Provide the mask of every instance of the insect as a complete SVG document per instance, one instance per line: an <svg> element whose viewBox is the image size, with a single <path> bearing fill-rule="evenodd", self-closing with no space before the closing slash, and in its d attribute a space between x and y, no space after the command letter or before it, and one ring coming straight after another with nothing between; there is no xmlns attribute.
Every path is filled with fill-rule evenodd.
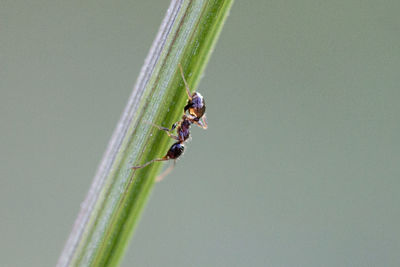
<svg viewBox="0 0 400 267"><path fill-rule="evenodd" d="M190 89L184 76L183 70L181 64L179 64L181 75L184 82L188 99L186 106L184 108L183 115L180 121L177 122L172 125L171 129L153 124L150 124L157 128L166 132L168 136L172 138L176 141L169 149L165 156L161 158L157 158L147 162L142 165L132 167L134 170L146 167L147 166L154 162L174 160L174 163L168 168L159 176L156 179L156 181L161 181L167 174L171 172L175 165L178 158L183 154L184 150L184 143L189 139L190 135L190 128L192 124L195 124L203 129L207 129L207 124L205 118L205 112L206 108L203 96L199 92L190 93ZM176 136L172 133L176 128Z"/></svg>

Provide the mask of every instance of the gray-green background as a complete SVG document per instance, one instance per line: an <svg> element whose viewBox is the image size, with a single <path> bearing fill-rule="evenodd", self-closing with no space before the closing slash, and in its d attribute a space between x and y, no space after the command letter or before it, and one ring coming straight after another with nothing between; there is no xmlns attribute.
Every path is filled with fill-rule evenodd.
<svg viewBox="0 0 400 267"><path fill-rule="evenodd" d="M400 234L400 165L399 85L400 81L400 2L396 0L372 1L236 1L199 88L207 100L208 130L194 129L192 142L173 173L155 187L122 265L127 266L400 266ZM26 1L0 0L0 266L54 266L63 247L107 143L118 120L166 9L169 1L52 1L48 0Z"/></svg>

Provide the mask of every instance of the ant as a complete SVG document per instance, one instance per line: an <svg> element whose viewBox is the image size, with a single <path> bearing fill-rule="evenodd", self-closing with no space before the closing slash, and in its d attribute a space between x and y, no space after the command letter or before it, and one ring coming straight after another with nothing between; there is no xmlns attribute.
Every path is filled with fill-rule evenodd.
<svg viewBox="0 0 400 267"><path fill-rule="evenodd" d="M171 129L153 124L151 122L151 125L157 128L166 132L168 136L176 140L176 141L170 148L165 156L161 158L157 158L147 162L142 165L132 167L134 170L146 167L147 166L154 162L161 161L174 160L174 164L167 169L159 176L156 179L157 182L162 180L165 176L171 172L175 165L178 158L183 154L184 150L184 143L189 139L190 135L190 128L192 124L195 124L203 129L207 129L207 124L205 120L205 112L206 108L203 96L199 92L190 93L190 89L184 76L183 70L181 65L179 62L179 67L181 74L181 76L184 82L188 99L186 106L184 108L182 119L172 125ZM171 132L176 129L177 135L173 135Z"/></svg>

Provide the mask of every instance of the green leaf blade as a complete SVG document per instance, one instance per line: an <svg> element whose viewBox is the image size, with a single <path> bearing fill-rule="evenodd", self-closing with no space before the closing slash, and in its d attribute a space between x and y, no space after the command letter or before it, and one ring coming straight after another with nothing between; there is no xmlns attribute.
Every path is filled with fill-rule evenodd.
<svg viewBox="0 0 400 267"><path fill-rule="evenodd" d="M171 143L171 139L163 132L151 126L148 122L169 127L181 117L187 97L177 64L182 64L189 86L193 89L197 87L233 1L228 0L222 1L172 1L162 25L146 60L131 96L114 133L82 208L69 239L60 258L57 266L118 266L154 184L154 180L161 168L162 163L154 163L142 169L132 170L132 166L142 164L152 159L164 156Z"/></svg>

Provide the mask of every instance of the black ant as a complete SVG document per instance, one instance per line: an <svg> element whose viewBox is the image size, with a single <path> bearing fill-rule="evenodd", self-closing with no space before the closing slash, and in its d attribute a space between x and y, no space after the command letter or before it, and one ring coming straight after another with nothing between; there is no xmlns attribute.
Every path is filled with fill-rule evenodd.
<svg viewBox="0 0 400 267"><path fill-rule="evenodd" d="M205 120L205 112L206 108L204 100L201 94L197 92L191 93L188 85L184 76L183 70L181 64L179 64L181 75L184 82L188 98L188 102L184 108L184 113L181 120L177 122L172 125L171 129L167 128L153 124L151 124L155 127L166 132L168 136L176 140L176 141L170 148L165 156L161 158L157 158L150 161L142 165L132 167L134 170L146 167L152 163L157 161L161 161L174 160L174 164L164 171L161 175L157 177L156 181L160 181L172 170L176 163L176 160L182 155L184 151L184 147L183 143L187 141L190 135L190 128L193 123L204 129L207 129L207 124ZM173 135L171 132L176 129L177 135Z"/></svg>

